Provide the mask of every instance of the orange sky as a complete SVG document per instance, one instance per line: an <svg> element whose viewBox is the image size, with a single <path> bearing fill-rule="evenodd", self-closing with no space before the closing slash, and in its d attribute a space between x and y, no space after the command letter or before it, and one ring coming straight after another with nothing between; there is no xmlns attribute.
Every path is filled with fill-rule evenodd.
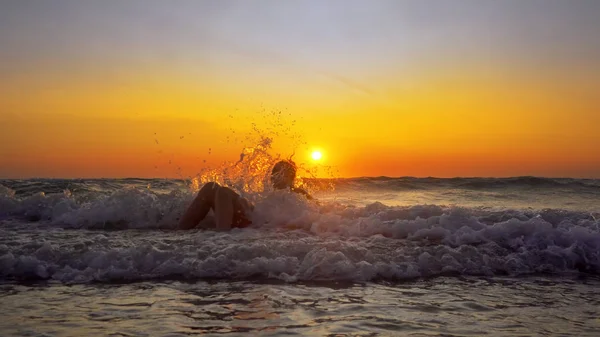
<svg viewBox="0 0 600 337"><path fill-rule="evenodd" d="M558 51L544 50L545 42L527 47L528 40L511 31L504 32L502 16L495 25L474 21L470 30L457 29L451 22L464 22L463 14L449 14L450 27L455 27L455 49L448 39L430 37L445 30L405 32L403 37L353 26L352 18L329 17L320 28L324 36L305 34L302 5L294 2L298 21L286 22L282 33L263 28L257 19L242 28L240 15L249 10L244 3L230 2L218 15L241 28L230 32L219 19L192 32L174 24L188 21L181 9L161 18L168 25L164 36L146 36L144 19L162 11L138 13L133 22L123 22L108 13L98 13L84 7L75 12L81 19L55 25L63 14L15 6L11 15L37 21L20 30L27 22L15 19L5 24L0 40L13 48L1 55L0 112L0 178L31 177L188 177L209 166L237 159L243 146L251 146L251 122L263 130L278 123L273 152L286 157L296 152L295 160L310 164L310 151L318 148L324 152L323 165L333 166L339 176L547 176L600 177L600 120L598 91L600 80L596 49L579 33L580 45L568 39L572 31L559 31L556 36L570 43ZM359 42L352 38L341 41L335 34L355 28ZM253 14L276 27L268 8ZM581 16L556 9L556 16L573 17L589 25ZM114 27L117 21L122 37L101 27ZM208 34L217 34L195 44L190 41ZM375 19L387 11L383 8L370 14ZM382 22L382 29L404 28ZM52 44L45 40L57 39L60 32L67 34ZM402 46L414 51L406 54ZM186 2L191 9L195 2Z"/></svg>

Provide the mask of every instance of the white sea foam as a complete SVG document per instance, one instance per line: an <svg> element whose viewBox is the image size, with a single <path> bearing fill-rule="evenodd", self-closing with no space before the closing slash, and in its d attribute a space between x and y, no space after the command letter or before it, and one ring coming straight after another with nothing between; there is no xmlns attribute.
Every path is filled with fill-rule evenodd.
<svg viewBox="0 0 600 337"><path fill-rule="evenodd" d="M0 227L0 279L52 279L67 283L128 281L164 278L274 278L291 282L309 280L343 280L364 281L378 279L398 280L447 274L470 275L519 275L535 273L600 273L600 221L589 212L515 209L496 210L436 205L390 206L375 202L365 206L355 206L332 201L311 202L298 195L286 193L272 193L264 197L255 196L254 228L236 229L225 233L198 230L186 231L171 230L193 196L191 192L177 191L167 194L157 194L150 190L130 188L83 199L68 193L49 195L39 194L19 199L9 191L4 191L0 198L2 221ZM114 231L97 229L128 229Z"/></svg>

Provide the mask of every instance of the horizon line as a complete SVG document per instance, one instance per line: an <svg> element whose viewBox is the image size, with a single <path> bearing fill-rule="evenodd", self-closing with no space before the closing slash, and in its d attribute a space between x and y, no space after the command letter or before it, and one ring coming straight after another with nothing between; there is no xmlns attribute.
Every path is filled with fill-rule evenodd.
<svg viewBox="0 0 600 337"><path fill-rule="evenodd" d="M540 176L528 175L506 176L454 176L450 177L430 176L388 176L383 175L379 176L364 176L342 177L306 177L302 179L345 180L371 178L400 179L443 179L447 180L454 179L504 179L527 178L554 179L569 179L592 180L600 180L600 176L596 177L579 177L557 176ZM64 177L32 177L10 178L0 178L0 181L7 180L105 180L114 179L131 180L135 179L152 180L158 179L167 180L182 180L193 179L194 177L177 178L175 177L138 177L129 176L125 177L72 177L68 178Z"/></svg>

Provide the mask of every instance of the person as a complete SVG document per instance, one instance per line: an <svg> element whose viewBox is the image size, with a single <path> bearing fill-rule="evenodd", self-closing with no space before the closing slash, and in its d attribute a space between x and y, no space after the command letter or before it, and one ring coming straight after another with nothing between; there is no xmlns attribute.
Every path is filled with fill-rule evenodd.
<svg viewBox="0 0 600 337"><path fill-rule="evenodd" d="M205 218L211 208L214 212L215 218L216 229L221 230L225 230L233 228L243 228L248 226L252 223L248 217L255 207L247 200L228 187L222 186L215 182L209 182L202 187L195 198L181 218L179 224L179 229L193 229ZM294 183L297 169L295 163L290 160L283 160L276 163L271 172L271 181L274 188L278 190L287 190L304 195L309 199L313 198L303 189L294 187Z"/></svg>

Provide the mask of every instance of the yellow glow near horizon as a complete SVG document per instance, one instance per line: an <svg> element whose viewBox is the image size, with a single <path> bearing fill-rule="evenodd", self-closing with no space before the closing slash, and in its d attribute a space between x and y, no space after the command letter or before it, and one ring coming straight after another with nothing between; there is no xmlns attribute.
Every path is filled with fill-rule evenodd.
<svg viewBox="0 0 600 337"><path fill-rule="evenodd" d="M240 159L240 152L269 138L269 152L275 158L287 158L301 152L300 164L311 168L325 165L341 177L372 176L505 176L600 177L600 115L597 111L600 82L600 52L594 34L600 24L594 15L600 2L580 2L570 7L558 2L541 9L527 2L489 2L475 7L468 1L430 4L422 1L390 2L274 2L258 7L251 2L218 2L159 2L103 5L98 2L74 2L63 9L49 11L45 2L14 2L7 14L10 20L0 20L0 41L7 51L0 54L0 178L55 177L115 177L182 178ZM530 27L554 27L551 36Z"/></svg>

